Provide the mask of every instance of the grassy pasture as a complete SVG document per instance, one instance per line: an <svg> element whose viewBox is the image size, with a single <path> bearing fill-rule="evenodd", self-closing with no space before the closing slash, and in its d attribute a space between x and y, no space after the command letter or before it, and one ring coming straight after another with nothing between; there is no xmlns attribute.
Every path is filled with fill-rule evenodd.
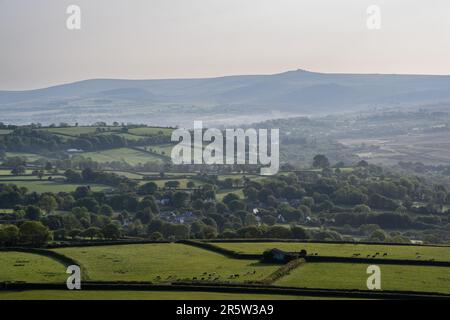
<svg viewBox="0 0 450 320"><path fill-rule="evenodd" d="M27 161L36 161L42 159L46 159L46 157L41 155L32 153L16 152L6 152L6 157L19 157L26 158Z"/></svg>
<svg viewBox="0 0 450 320"><path fill-rule="evenodd" d="M279 265L262 264L257 261L230 259L219 254L186 245L170 243L172 244L151 244L69 248L53 249L55 251L79 261L87 270L91 280L106 281L149 281L155 283L169 282L179 280L191 280L194 276L199 280L204 280L231 281L261 280L277 269ZM229 275L239 274L238 279L229 279Z"/></svg>
<svg viewBox="0 0 450 320"><path fill-rule="evenodd" d="M170 157L171 156L171 152L174 145L170 144L165 144L163 145L154 145L139 147L141 149L156 153L162 155Z"/></svg>
<svg viewBox="0 0 450 320"><path fill-rule="evenodd" d="M240 199L242 199L244 198L244 194L242 189L234 189L232 190L221 190L216 194L216 198L218 201L222 201L225 196L229 193L233 193L239 196Z"/></svg>
<svg viewBox="0 0 450 320"><path fill-rule="evenodd" d="M42 181L4 181L0 180L0 184L13 184L19 187L26 187L30 191L39 193L50 192L58 193L59 192L70 192L75 191L76 188L80 186L85 186L85 184L60 183L49 181L43 179ZM89 185L93 191L101 191L110 187L103 185L89 184Z"/></svg>
<svg viewBox="0 0 450 320"><path fill-rule="evenodd" d="M205 292L173 291L169 292L159 291L95 291L75 290L71 291L67 290L43 290L37 291L32 290L19 292L9 291L0 292L0 300L18 300L22 299L27 300L317 300L322 298L282 295L252 294L227 293Z"/></svg>
<svg viewBox="0 0 450 320"><path fill-rule="evenodd" d="M139 173L135 172L119 171L115 171L116 170L112 171L107 171L105 172L114 173L118 175L127 177L131 179L140 180L143 178L143 175Z"/></svg>
<svg viewBox="0 0 450 320"><path fill-rule="evenodd" d="M0 175L5 175L14 176L11 173L11 169L0 169ZM32 171L34 171L30 169L26 169L25 172L25 174L32 174Z"/></svg>
<svg viewBox="0 0 450 320"><path fill-rule="evenodd" d="M137 128L132 128L128 130L129 133L142 136L157 135L161 133L161 131L163 135L171 135L171 134L174 129L168 128L147 127L146 127L141 127Z"/></svg>
<svg viewBox="0 0 450 320"><path fill-rule="evenodd" d="M148 162L159 163L163 163L162 159L158 157L145 152L141 152L133 149L127 148L118 148L116 149L112 149L95 152L89 152L81 153L82 156L86 158L90 158L94 161L102 163L109 162L117 161L121 162L125 162L131 165L136 165L140 163L144 164Z"/></svg>
<svg viewBox="0 0 450 320"><path fill-rule="evenodd" d="M127 140L132 141L137 141L142 139L146 137L138 136L126 133L110 132L103 132L99 134L102 135L112 135L112 134L123 137L124 138Z"/></svg>
<svg viewBox="0 0 450 320"><path fill-rule="evenodd" d="M12 132L13 130L4 129L0 129L0 135L6 135Z"/></svg>
<svg viewBox="0 0 450 320"><path fill-rule="evenodd" d="M50 258L35 254L16 252L0 252L0 282L9 281L20 281L41 283L44 282L63 282L67 278L66 269L64 265Z"/></svg>
<svg viewBox="0 0 450 320"><path fill-rule="evenodd" d="M366 258L368 254L371 256L380 253L373 261L376 262L377 257L385 259L429 260L433 259L441 261L450 261L450 247L407 246L391 246L383 245L347 244L311 243L268 242L262 243L253 243L247 242L245 243L215 243L215 245L228 249L244 253L261 253L268 249L277 248L288 251L299 251L303 249L307 250L308 254L316 253L320 256L328 256L351 257L355 254L359 253L361 258ZM382 255L387 252L387 256Z"/></svg>
<svg viewBox="0 0 450 320"><path fill-rule="evenodd" d="M332 263L307 263L293 270L287 275L278 280L274 285L314 288L337 289L356 289L367 290L366 280L370 276L366 273L368 264ZM380 265L381 275L381 290L416 291L450 293L450 268L440 267L416 266L384 265Z"/></svg>
<svg viewBox="0 0 450 320"><path fill-rule="evenodd" d="M81 135L84 134L91 134L96 133L97 127L83 127L79 126L81 127L73 127L53 128L44 128L40 129L43 130L56 134L68 135L76 137ZM117 131L121 129L118 127L108 127L107 130L115 130Z"/></svg>
<svg viewBox="0 0 450 320"><path fill-rule="evenodd" d="M40 179L36 176L35 175L31 176L27 175L28 176L15 176L11 175L11 176L4 177L6 176L0 176L0 182L5 181L11 181L11 183L14 183L15 180L38 180ZM41 180L41 181L45 181L48 180L48 177L57 178L64 178L64 176L58 175L50 175L48 176L44 176Z"/></svg>

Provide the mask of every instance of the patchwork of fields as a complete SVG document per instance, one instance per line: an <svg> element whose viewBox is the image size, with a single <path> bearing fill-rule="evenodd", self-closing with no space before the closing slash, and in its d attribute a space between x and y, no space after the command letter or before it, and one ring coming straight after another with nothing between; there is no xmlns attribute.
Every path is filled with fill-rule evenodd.
<svg viewBox="0 0 450 320"><path fill-rule="evenodd" d="M316 254L320 256L353 257L357 255L362 258L373 257L375 263L377 258L390 259L419 260L426 261L432 259L442 261L450 261L450 246L446 247L432 246L410 246L374 244L369 245L361 244L346 244L324 243L311 243L305 242L303 243L293 242L229 242L225 243L217 242L214 245L227 249L242 253L247 253L256 254L261 253L268 249L276 248L291 252L298 252L304 248L308 254Z"/></svg>
<svg viewBox="0 0 450 320"><path fill-rule="evenodd" d="M219 254L186 245L176 244L155 244L133 245L91 247L81 248L67 248L53 250L72 258L81 263L88 271L90 280L105 281L145 281L157 283L179 280L192 280L227 281L238 281L261 280L277 269L278 265L263 264L254 260L243 260L231 259Z"/></svg>
<svg viewBox="0 0 450 320"><path fill-rule="evenodd" d="M156 243L154 244L137 244L60 248L52 250L78 262L84 271L84 281L99 281L107 283L130 283L143 282L157 284L170 284L176 282L208 283L213 286L254 283L265 279L279 269L283 265L262 263L257 260L236 259L211 251L180 243ZM75 292L53 290L7 291L0 291L0 299L224 299L311 299L301 295L251 294L209 292L169 291L137 291L117 289L113 291L104 291L100 290ZM306 262L276 279L271 285L279 287L345 290L366 290L367 271L368 263L312 263ZM355 250L362 253L371 253L376 251L387 252L397 259L412 259L417 252L428 258L432 257L444 261L450 261L450 247L364 245L313 243L293 243L273 242L257 243L243 242L241 243L216 243L216 245L241 252L261 254L264 249L274 247L297 252L300 247L324 255L329 254L334 256L351 257ZM382 290L401 292L422 292L450 294L450 267L440 267L384 264L380 265ZM16 252L0 252L0 282L57 283L63 284L67 277L64 264L52 258L36 254Z"/></svg>

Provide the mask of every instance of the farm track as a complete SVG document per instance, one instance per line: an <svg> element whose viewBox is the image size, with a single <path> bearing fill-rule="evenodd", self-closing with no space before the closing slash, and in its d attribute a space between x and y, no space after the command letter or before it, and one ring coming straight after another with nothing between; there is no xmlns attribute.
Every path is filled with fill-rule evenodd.
<svg viewBox="0 0 450 320"><path fill-rule="evenodd" d="M162 285L155 285L148 283L140 283L124 282L120 283L102 282L82 282L82 290L91 291L187 291L231 293L267 294L280 295L290 295L329 298L384 299L388 300L405 299L411 300L418 299L429 299L450 300L450 295L437 293L398 291L377 291L359 290L325 289L303 288L274 286L239 284L226 284L220 285L216 284L200 283L180 282ZM0 290L7 291L46 290L57 290L66 291L68 287L64 284L18 283L4 283L0 285Z"/></svg>

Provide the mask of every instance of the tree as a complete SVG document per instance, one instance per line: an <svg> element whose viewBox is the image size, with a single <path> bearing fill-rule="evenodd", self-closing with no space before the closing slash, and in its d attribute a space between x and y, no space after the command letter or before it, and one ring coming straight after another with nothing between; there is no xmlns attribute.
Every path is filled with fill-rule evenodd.
<svg viewBox="0 0 450 320"><path fill-rule="evenodd" d="M241 199L239 197L239 196L233 193L229 193L225 195L222 201L224 201L222 202L228 205L233 201Z"/></svg>
<svg viewBox="0 0 450 320"><path fill-rule="evenodd" d="M14 246L17 242L19 239L19 229L14 225L3 225L5 226L0 226L0 244L3 244L7 246Z"/></svg>
<svg viewBox="0 0 450 320"><path fill-rule="evenodd" d="M369 241L379 242L383 242L386 241L387 237L387 236L384 231L380 230L377 230L373 232L369 238Z"/></svg>
<svg viewBox="0 0 450 320"><path fill-rule="evenodd" d="M276 217L275 217L271 215L263 215L262 218L262 222L270 226L275 225L277 221Z"/></svg>
<svg viewBox="0 0 450 320"><path fill-rule="evenodd" d="M152 213L151 209L148 207L144 209L139 211L136 215L135 218L140 220L142 224L148 224L151 220L153 216Z"/></svg>
<svg viewBox="0 0 450 320"><path fill-rule="evenodd" d="M74 170L70 169L67 169L64 174L68 182L70 182L77 183L82 181L82 177L80 173ZM85 196L87 195L82 195Z"/></svg>
<svg viewBox="0 0 450 320"><path fill-rule="evenodd" d="M155 232L159 232L162 233L163 221L159 219L154 219L152 220L151 220L147 227L147 234L151 235L152 234Z"/></svg>
<svg viewBox="0 0 450 320"><path fill-rule="evenodd" d="M357 205L353 208L353 212L356 213L370 213L371 211L370 207L366 205L362 204L358 205Z"/></svg>
<svg viewBox="0 0 450 320"><path fill-rule="evenodd" d="M330 166L329 160L328 159L325 155L319 154L320 155L316 155L313 159L313 167L316 168L326 168Z"/></svg>
<svg viewBox="0 0 450 320"><path fill-rule="evenodd" d="M91 197L83 197L85 198L78 199L75 203L74 205L77 207L84 207L91 212L98 212L99 208L99 204L97 200L95 198Z"/></svg>
<svg viewBox="0 0 450 320"><path fill-rule="evenodd" d="M363 160L362 160L358 162L357 165L359 167L368 167L369 165L367 161Z"/></svg>
<svg viewBox="0 0 450 320"><path fill-rule="evenodd" d="M35 221L26 221L20 226L19 230L19 237L21 242L25 244L29 244L33 246L40 246L44 244L51 239L51 235L47 227L46 227L39 222Z"/></svg>
<svg viewBox="0 0 450 320"><path fill-rule="evenodd" d="M292 237L295 239L309 239L310 237L308 232L307 231L307 230L300 226L294 225L291 226Z"/></svg>
<svg viewBox="0 0 450 320"><path fill-rule="evenodd" d="M112 216L113 212L113 209L108 205L104 204L100 206L98 213L101 215L108 216Z"/></svg>
<svg viewBox="0 0 450 320"><path fill-rule="evenodd" d="M57 204L56 200L54 196L50 194L45 194L43 195L42 195L40 200L39 201L39 207L43 209L47 214L52 212L57 208Z"/></svg>
<svg viewBox="0 0 450 320"><path fill-rule="evenodd" d="M163 235L159 232L155 231L157 232L153 232L150 236L150 239L154 241L159 241L163 240Z"/></svg>
<svg viewBox="0 0 450 320"><path fill-rule="evenodd" d="M78 237L82 234L82 230L78 229L72 229L69 233L68 235L73 239L77 238Z"/></svg>
<svg viewBox="0 0 450 320"><path fill-rule="evenodd" d="M53 231L53 238L56 240L64 240L66 237L66 230L64 229L60 229Z"/></svg>
<svg viewBox="0 0 450 320"><path fill-rule="evenodd" d="M270 238L288 239L292 238L292 234L291 230L283 226L269 226L265 234L265 237Z"/></svg>
<svg viewBox="0 0 450 320"><path fill-rule="evenodd" d="M156 183L152 182L147 182L149 183L143 184L143 185L139 187L138 193L142 195L154 194L157 191L158 187Z"/></svg>
<svg viewBox="0 0 450 320"><path fill-rule="evenodd" d="M45 166L45 170L47 171L51 171L53 169L53 165L49 162L47 162Z"/></svg>
<svg viewBox="0 0 450 320"><path fill-rule="evenodd" d="M24 166L20 165L18 166L17 166L11 170L11 174L15 176L17 176L25 174L26 170Z"/></svg>
<svg viewBox="0 0 450 320"><path fill-rule="evenodd" d="M119 228L116 224L110 223L103 227L102 232L105 238L110 239L117 239L121 237L121 232Z"/></svg>
<svg viewBox="0 0 450 320"><path fill-rule="evenodd" d="M190 188L191 189L195 187L195 183L192 181L188 181L187 184L187 188Z"/></svg>
<svg viewBox="0 0 450 320"><path fill-rule="evenodd" d="M172 181L168 181L165 183L165 187L170 189L177 188L179 187L180 183L179 181L175 180L170 180Z"/></svg>
<svg viewBox="0 0 450 320"><path fill-rule="evenodd" d="M176 191L172 198L172 205L177 208L181 208L185 206L186 206L187 201L189 198L189 194L185 192L179 191L177 193Z"/></svg>
<svg viewBox="0 0 450 320"><path fill-rule="evenodd" d="M83 231L81 235L84 237L89 238L90 238L92 241L94 237L99 237L100 239L103 235L101 229L96 227L91 227Z"/></svg>
<svg viewBox="0 0 450 320"><path fill-rule="evenodd" d="M32 205L28 205L25 211L25 219L29 220L33 220L36 221L40 220L42 216L42 212L40 208L36 206Z"/></svg>

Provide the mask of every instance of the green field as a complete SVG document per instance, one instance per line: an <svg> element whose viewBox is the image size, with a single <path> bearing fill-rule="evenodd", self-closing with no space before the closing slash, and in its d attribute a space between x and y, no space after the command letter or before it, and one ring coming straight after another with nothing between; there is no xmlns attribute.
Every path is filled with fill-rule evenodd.
<svg viewBox="0 0 450 320"><path fill-rule="evenodd" d="M174 145L169 144L165 144L163 145L153 145L138 147L138 148L152 152L162 155L170 157L171 155L171 151Z"/></svg>
<svg viewBox="0 0 450 320"><path fill-rule="evenodd" d="M66 269L64 265L50 258L35 254L16 252L0 252L0 282L9 281L20 281L40 283L41 282L62 282L67 278Z"/></svg>
<svg viewBox="0 0 450 320"><path fill-rule="evenodd" d="M143 175L139 173L135 172L119 171L111 171L105 170L105 171L110 173L114 173L118 175L127 177L131 179L138 180L139 180L143 179Z"/></svg>
<svg viewBox="0 0 450 320"><path fill-rule="evenodd" d="M0 183L7 184L13 184L19 187L26 187L29 191L38 193L51 192L57 193L60 192L70 192L75 191L77 187L82 186L86 186L86 184L61 183L49 181L43 179L42 181L4 181L0 180ZM92 191L99 191L104 190L110 188L110 187L103 185L89 184Z"/></svg>
<svg viewBox="0 0 450 320"><path fill-rule="evenodd" d="M12 176L11 171L13 169L0 169L0 175L5 175ZM26 169L25 172L25 174L32 174L32 171L34 171L30 169Z"/></svg>
<svg viewBox="0 0 450 320"><path fill-rule="evenodd" d="M64 176L58 175L54 175L44 176L41 180L36 176L28 176L30 175L24 176L11 176L13 175L5 177L6 176L0 176L0 183L3 181L25 180L36 180L43 181L48 180L48 177L57 178L64 178Z"/></svg>
<svg viewBox="0 0 450 320"><path fill-rule="evenodd" d="M90 158L94 161L101 163L111 162L115 161L127 163L131 165L144 164L148 162L157 163L162 163L164 162L160 157L151 155L151 154L145 152L141 152L133 149L127 148L118 148L116 149L111 149L102 151L94 152L88 152L79 154L86 158Z"/></svg>
<svg viewBox="0 0 450 320"><path fill-rule="evenodd" d="M144 137L131 134L126 133L108 132L103 132L98 134L103 135L110 135L112 134L123 137L124 138L127 140L132 141L138 141L144 138Z"/></svg>
<svg viewBox="0 0 450 320"><path fill-rule="evenodd" d="M142 136L158 135L162 132L163 135L171 135L173 129L169 128L146 127L145 127L141 127L137 128L132 128L128 130L129 133Z"/></svg>
<svg viewBox="0 0 450 320"><path fill-rule="evenodd" d="M229 193L232 193L238 195L240 199L244 199L244 194L242 189L234 189L232 190L219 190L221 191L217 192L216 197L218 201L222 201L225 196Z"/></svg>
<svg viewBox="0 0 450 320"><path fill-rule="evenodd" d="M11 157L19 157L26 158L27 161L36 161L41 159L45 159L46 157L41 155L32 153L14 152L6 152L6 157L10 158Z"/></svg>
<svg viewBox="0 0 450 320"><path fill-rule="evenodd" d="M219 278L215 281L237 281L229 278L230 275L239 274L238 281L255 280L261 280L277 269L279 265L262 264L257 261L230 259L219 254L186 245L173 244L154 244L132 245L90 247L76 248L63 248L54 250L78 261L85 267L91 280L112 281L148 281L156 283L180 280L191 280L194 276L199 280L212 280Z"/></svg>
<svg viewBox="0 0 450 320"><path fill-rule="evenodd" d="M450 247L414 246L376 245L354 244L299 243L285 242L248 243L213 243L216 245L224 248L243 253L261 253L268 249L276 248L288 251L297 252L304 249L310 254L315 252L320 256L328 256L351 257L355 254L359 253L361 258L365 258L369 255L381 254L376 257L386 259L426 260L434 259L441 261L450 261ZM383 256L384 252L388 255Z"/></svg>
<svg viewBox="0 0 450 320"><path fill-rule="evenodd" d="M156 284L187 280L195 280L216 283L228 282L237 283L262 280L278 269L280 265L264 264L256 260L233 259L210 251L187 245L175 243L163 243L159 244L146 244L61 248L52 250L75 260L80 264L88 281L131 281L150 282ZM337 263L304 263L276 281L273 285L291 287L325 289L352 289L367 290L367 264ZM200 299L306 299L297 296L195 292L170 292L158 291L152 292L130 291L32 291L20 292L0 292L0 300L5 299ZM381 290L431 292L450 294L450 268L440 267L381 264ZM0 252L0 282L9 281L21 281L37 283L51 283L64 282L67 277L64 265L53 259L36 254L13 252ZM411 247L419 250L426 247ZM324 246L334 247L333 243ZM240 277L229 277L237 274ZM395 248L411 248L396 246ZM281 243L275 247L281 247Z"/></svg>
<svg viewBox="0 0 450 320"><path fill-rule="evenodd" d="M318 300L322 298L287 295L248 294L228 293L203 292L175 291L166 292L162 291L89 291L82 290L80 291L76 290L70 291L41 290L39 291L23 291L19 292L15 291L0 292L0 300L18 300L22 299L27 300Z"/></svg>
<svg viewBox="0 0 450 320"><path fill-rule="evenodd" d="M51 128L45 128L41 129L52 133L66 135L75 136L73 137L79 136L83 134L92 134L97 132L97 127L93 126L94 127L73 127ZM108 127L106 128L102 127L102 129L118 131L120 130L120 127Z"/></svg>
<svg viewBox="0 0 450 320"><path fill-rule="evenodd" d="M366 273L368 265L364 264L330 263L305 263L292 271L287 275L278 280L274 285L313 288L338 289L356 289L367 290L366 280L370 276ZM381 290L417 291L428 292L450 293L450 268L440 267L412 266L388 265L380 265L381 273Z"/></svg>

